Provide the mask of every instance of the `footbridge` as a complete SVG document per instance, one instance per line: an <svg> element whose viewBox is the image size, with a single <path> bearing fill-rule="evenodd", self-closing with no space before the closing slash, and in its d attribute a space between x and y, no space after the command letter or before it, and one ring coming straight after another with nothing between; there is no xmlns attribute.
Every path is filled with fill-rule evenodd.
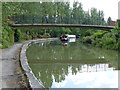
<svg viewBox="0 0 120 90"><path fill-rule="evenodd" d="M95 29L108 30L116 28L113 26L109 26L95 25L91 25L77 24L39 24L35 23L37 24L10 24L8 25L14 28L23 28L27 27L31 28L36 27L61 27L74 28L90 28Z"/></svg>
<svg viewBox="0 0 120 90"><path fill-rule="evenodd" d="M24 16L20 16L10 17L8 18L9 20L14 22L16 24L10 24L8 25L14 28L28 28L26 27L31 28L33 28L38 27L36 28L41 27L39 28L44 27L59 27L74 28L90 28L94 29L107 30L113 29L116 27L112 26L108 26L104 24L100 23L100 22L99 20L95 21L98 23L94 23L94 21L93 21L90 23L87 22L87 21L83 23L81 22L73 22L76 20L80 20L80 18L78 17L69 18L67 17L52 17L48 16L50 17L44 16L26 16L22 15Z"/></svg>

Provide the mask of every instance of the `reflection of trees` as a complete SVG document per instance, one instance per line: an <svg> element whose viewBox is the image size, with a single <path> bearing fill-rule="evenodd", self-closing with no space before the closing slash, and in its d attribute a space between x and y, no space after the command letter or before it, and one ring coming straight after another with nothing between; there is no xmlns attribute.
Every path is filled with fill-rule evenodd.
<svg viewBox="0 0 120 90"><path fill-rule="evenodd" d="M76 64L60 64L56 63L58 64L50 63L45 63L41 64L40 63L36 64L30 64L30 67L31 65L33 71L38 79L40 79L45 87L48 88L50 88L52 85L53 81L58 82L58 83L64 81L66 76L68 76L69 72L70 73L73 75L75 75L79 72L91 72L106 71L108 68L109 70L109 68L108 64L99 64L93 65L89 64L91 65L88 65L84 64L86 65ZM39 74L40 72L40 76Z"/></svg>
<svg viewBox="0 0 120 90"><path fill-rule="evenodd" d="M69 73L69 70L67 70L71 68L72 72L72 74L76 74L80 69L81 71L81 67L78 63L78 65L74 64L75 65L65 64L30 64L31 68L32 67L34 74L35 72L36 77L40 79L42 82L44 86L48 88L52 86L53 78L55 81L56 82L60 82L65 80L65 75L66 77ZM39 75L40 72L40 77Z"/></svg>
<svg viewBox="0 0 120 90"><path fill-rule="evenodd" d="M32 67L33 71L38 78L40 78L40 79L45 87L51 87L52 85L53 79L54 77L55 82L60 82L64 80L65 80L65 76L67 76L69 72L69 70L70 68L72 72L70 73L74 74L78 73L77 72L81 70L81 65L84 64L89 64L90 66L94 66L95 64L106 63L105 59L106 60L107 60L110 65L117 69L118 69L118 52L110 50L106 50L99 48L95 48L90 46L86 46L81 44L77 42L78 43L68 43L70 44L66 46L62 46L61 43L62 42L46 42L42 43L31 45L27 51L27 55L28 61L29 62L31 67ZM104 55L104 59L103 60L99 60L99 57L103 57ZM39 77L38 75L39 71L41 75ZM42 62L40 61L44 61L44 63ZM37 65L36 63L37 61Z"/></svg>

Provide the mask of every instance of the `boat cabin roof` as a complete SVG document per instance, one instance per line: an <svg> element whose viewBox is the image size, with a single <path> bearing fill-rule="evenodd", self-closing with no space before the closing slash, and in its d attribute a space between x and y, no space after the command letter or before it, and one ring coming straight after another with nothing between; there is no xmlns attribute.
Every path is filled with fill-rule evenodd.
<svg viewBox="0 0 120 90"><path fill-rule="evenodd" d="M68 37L73 37L73 38L77 36L75 35L65 35Z"/></svg>

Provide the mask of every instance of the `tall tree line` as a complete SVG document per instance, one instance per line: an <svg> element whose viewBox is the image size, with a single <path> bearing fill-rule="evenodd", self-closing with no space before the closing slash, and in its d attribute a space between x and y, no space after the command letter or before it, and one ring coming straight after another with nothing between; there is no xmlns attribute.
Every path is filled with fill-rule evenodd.
<svg viewBox="0 0 120 90"><path fill-rule="evenodd" d="M104 15L103 11L99 11L95 8L92 8L88 11L84 11L83 8L82 4L79 2L74 2L72 7L70 7L70 3L68 2L40 2L42 3L34 2L18 2L14 3L10 2L12 3L4 3L3 6L3 14L6 13L5 15L10 15L16 17L15 19L16 23L30 23L34 22L43 23L54 23L69 24L90 24L101 25L105 25L106 23L104 19ZM3 16L6 17L7 19L7 16ZM9 13L8 11L9 9Z"/></svg>

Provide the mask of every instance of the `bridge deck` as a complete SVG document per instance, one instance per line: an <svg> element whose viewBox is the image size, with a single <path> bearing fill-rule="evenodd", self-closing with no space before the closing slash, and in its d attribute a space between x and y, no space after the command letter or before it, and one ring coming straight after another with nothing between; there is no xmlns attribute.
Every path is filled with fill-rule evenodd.
<svg viewBox="0 0 120 90"><path fill-rule="evenodd" d="M92 28L97 29L108 30L116 28L113 26L109 26L95 25L89 25L75 24L14 24L12 25L13 24L8 25L14 28L19 28L32 27L66 27L73 28L71 27L78 28Z"/></svg>

